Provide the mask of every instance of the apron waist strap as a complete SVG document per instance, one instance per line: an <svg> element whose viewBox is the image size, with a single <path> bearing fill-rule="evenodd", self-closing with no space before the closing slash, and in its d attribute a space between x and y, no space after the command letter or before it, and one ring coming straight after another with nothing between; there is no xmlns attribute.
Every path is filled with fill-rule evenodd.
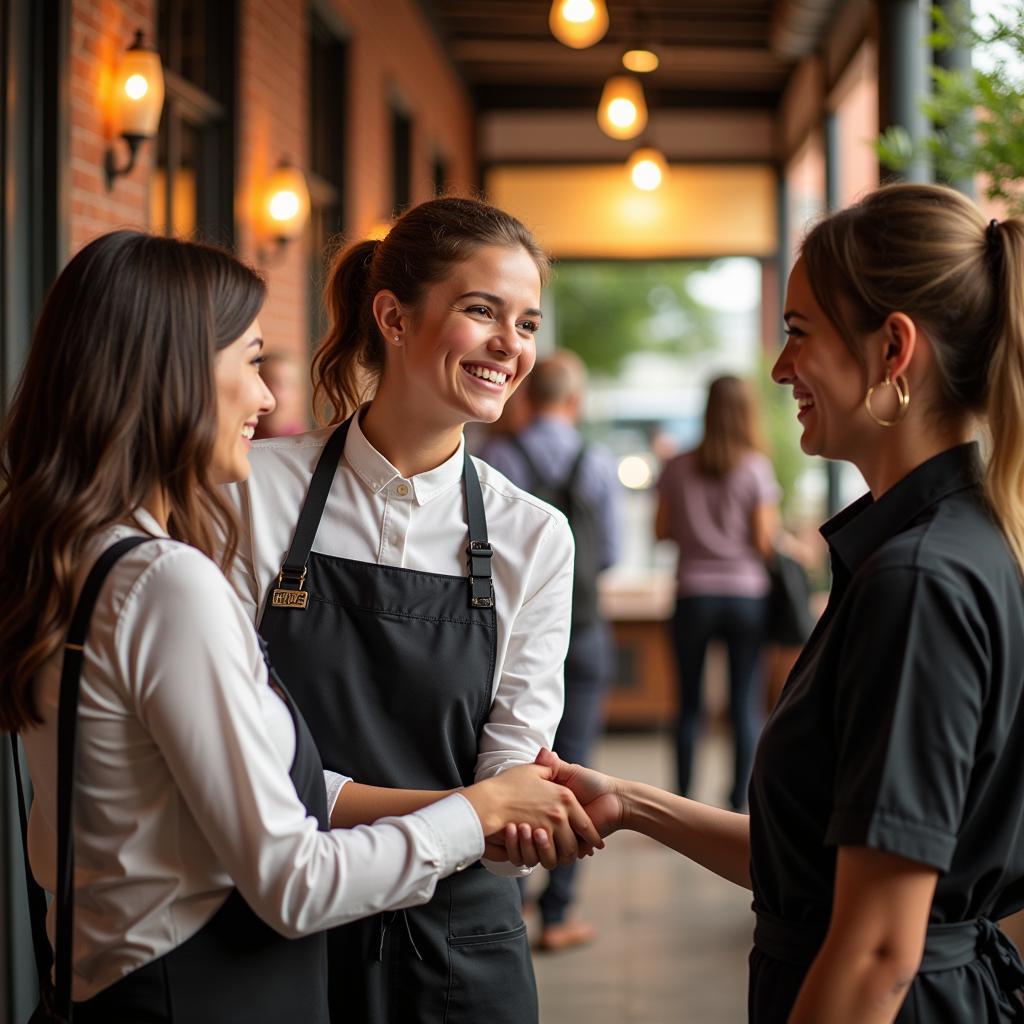
<svg viewBox="0 0 1024 1024"><path fill-rule="evenodd" d="M970 921L930 925L927 930L923 957L918 973L928 973L949 970L982 959L988 963L1002 992L1011 993L1024 988L1024 964L1015 945L990 919L981 917ZM801 968L808 968L824 942L826 927L788 921L758 910L754 934L754 945L767 956Z"/></svg>

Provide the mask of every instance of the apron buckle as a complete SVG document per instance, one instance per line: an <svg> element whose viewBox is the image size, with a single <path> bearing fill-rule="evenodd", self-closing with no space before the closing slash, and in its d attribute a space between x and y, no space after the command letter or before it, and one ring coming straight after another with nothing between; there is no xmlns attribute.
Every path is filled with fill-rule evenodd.
<svg viewBox="0 0 1024 1024"><path fill-rule="evenodd" d="M298 575L292 570L287 570L283 566L278 576L278 587L273 590L271 600L272 607L305 610L308 604L308 593L302 589L306 578L307 570L305 566ZM296 587L283 587L286 570L291 578L288 582L294 582Z"/></svg>
<svg viewBox="0 0 1024 1024"><path fill-rule="evenodd" d="M491 575L490 560L493 554L491 546L488 542L471 540L466 552L469 562L470 606L476 608L494 608L494 595Z"/></svg>

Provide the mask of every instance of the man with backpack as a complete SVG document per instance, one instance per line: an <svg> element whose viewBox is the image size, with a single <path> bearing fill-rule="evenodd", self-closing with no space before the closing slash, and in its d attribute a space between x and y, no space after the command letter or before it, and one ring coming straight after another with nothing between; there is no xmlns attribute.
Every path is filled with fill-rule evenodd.
<svg viewBox="0 0 1024 1024"><path fill-rule="evenodd" d="M597 582L599 574L616 560L618 541L618 481L610 453L585 443L578 430L586 380L585 366L576 354L566 349L539 360L525 385L533 419L518 434L492 439L481 456L516 484L565 513L575 538L575 554L571 636L565 664L565 707L553 747L564 760L586 764L603 724L604 699L614 657L609 628L600 613ZM538 902L543 925L538 948L557 951L591 941L594 927L585 921L567 919L577 864L554 869Z"/></svg>

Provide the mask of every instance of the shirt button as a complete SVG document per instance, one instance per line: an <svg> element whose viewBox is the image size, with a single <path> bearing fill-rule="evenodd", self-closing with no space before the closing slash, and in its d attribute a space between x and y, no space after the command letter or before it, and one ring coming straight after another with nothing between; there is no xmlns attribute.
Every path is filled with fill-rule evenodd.
<svg viewBox="0 0 1024 1024"><path fill-rule="evenodd" d="M398 496L402 497L406 497L410 492L410 488L407 484L403 482L398 484L396 488L396 492Z"/></svg>

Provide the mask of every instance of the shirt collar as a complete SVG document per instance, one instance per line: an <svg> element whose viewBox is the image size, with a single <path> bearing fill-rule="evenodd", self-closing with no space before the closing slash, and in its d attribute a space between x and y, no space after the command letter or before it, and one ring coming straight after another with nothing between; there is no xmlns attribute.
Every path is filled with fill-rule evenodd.
<svg viewBox="0 0 1024 1024"><path fill-rule="evenodd" d="M873 552L887 540L896 535L925 510L949 495L978 486L982 473L978 445L972 442L949 449L925 461L876 500L868 493L832 518L820 530L833 552L851 573Z"/></svg>
<svg viewBox="0 0 1024 1024"><path fill-rule="evenodd" d="M168 538L169 536L167 532L149 511L140 505L133 513L132 517L140 529L153 536L161 538Z"/></svg>
<svg viewBox="0 0 1024 1024"><path fill-rule="evenodd" d="M345 444L344 457L353 470L373 494L380 494L392 481L404 479L399 470L374 448L361 430L360 419L366 408L365 404L352 419ZM408 478L418 505L423 505L461 480L465 455L465 438L460 436L459 446L451 457L435 468Z"/></svg>

